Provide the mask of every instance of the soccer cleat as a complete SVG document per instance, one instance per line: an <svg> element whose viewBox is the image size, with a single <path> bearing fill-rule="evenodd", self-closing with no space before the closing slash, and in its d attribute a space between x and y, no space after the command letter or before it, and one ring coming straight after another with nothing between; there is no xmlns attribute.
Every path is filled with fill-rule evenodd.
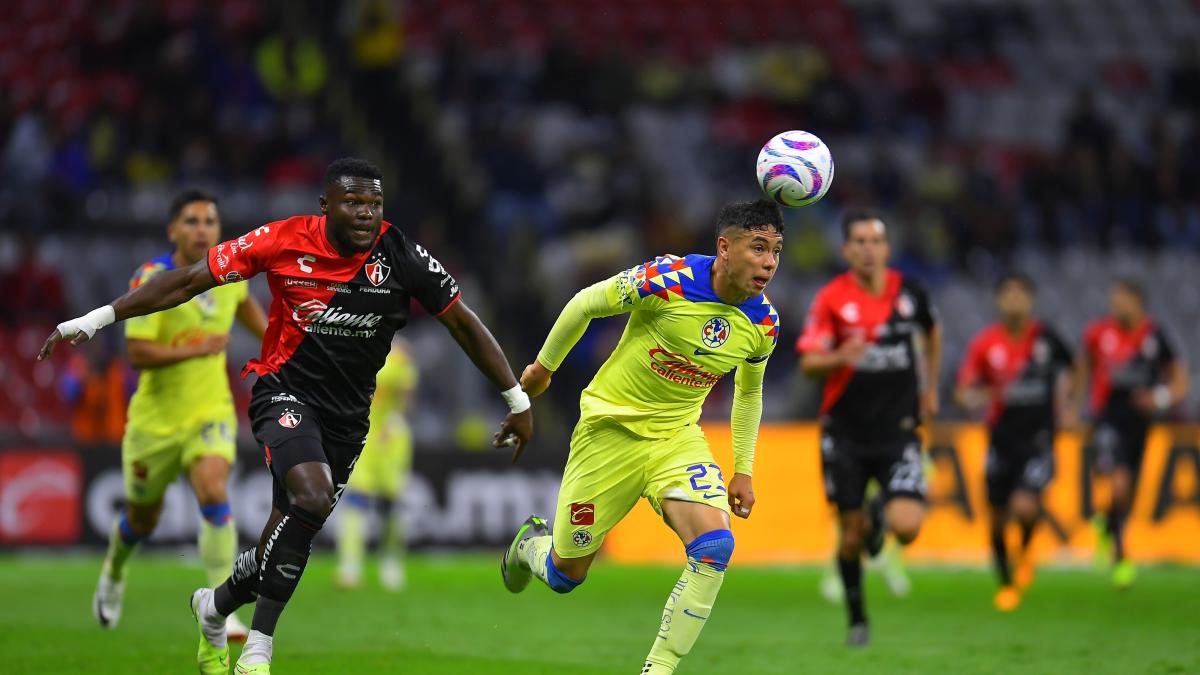
<svg viewBox="0 0 1200 675"><path fill-rule="evenodd" d="M386 590L392 592L396 592L400 591L404 588L406 581L406 577L404 568L401 562L395 557L391 556L387 556L381 560L379 568L379 580L382 587Z"/></svg>
<svg viewBox="0 0 1200 675"><path fill-rule="evenodd" d="M1112 553L1113 543L1112 538L1107 528L1106 517L1102 514L1097 514L1092 520L1092 526L1095 538L1096 544L1094 555L1094 564L1097 571L1101 571L1106 570L1112 559Z"/></svg>
<svg viewBox="0 0 1200 675"><path fill-rule="evenodd" d="M108 566L104 565L93 597L93 613L101 627L110 630L116 628L121 614L123 601L124 581L118 582L111 579L108 573Z"/></svg>
<svg viewBox="0 0 1200 675"><path fill-rule="evenodd" d="M819 590L822 597L829 603L839 605L842 603L844 596L844 588L836 570L827 567L821 578L819 585Z"/></svg>
<svg viewBox="0 0 1200 675"><path fill-rule="evenodd" d="M354 590L360 587L361 581L361 573L358 569L354 569L339 567L334 576L334 587L339 590Z"/></svg>
<svg viewBox="0 0 1200 675"><path fill-rule="evenodd" d="M250 665L244 665L240 662L236 664L234 671L235 675L270 675L270 663L262 663Z"/></svg>
<svg viewBox="0 0 1200 675"><path fill-rule="evenodd" d="M200 675L228 675L229 669L229 651L227 642L224 646L219 647L212 643L208 634L205 629L205 622L202 616L202 607L208 602L208 598L212 593L212 589L202 588L193 593L189 601L189 607L196 622L200 637L197 653L197 661ZM223 625L219 630L225 630Z"/></svg>
<svg viewBox="0 0 1200 675"><path fill-rule="evenodd" d="M1013 578L1015 588L1022 593L1031 586L1035 578L1036 572L1035 567L1030 557L1027 553L1021 557L1016 567Z"/></svg>
<svg viewBox="0 0 1200 675"><path fill-rule="evenodd" d="M545 520L537 516L530 516L519 528L508 550L502 560L501 571L505 587L512 593L518 593L525 589L531 580L532 575L529 569L520 558L519 553L523 544L527 539L548 534L548 529Z"/></svg>
<svg viewBox="0 0 1200 675"><path fill-rule="evenodd" d="M997 592L994 598L994 605L995 609L1001 612L1011 612L1017 609L1021 600L1021 596L1018 590L1012 586L1002 586Z"/></svg>
<svg viewBox="0 0 1200 675"><path fill-rule="evenodd" d="M673 673L673 669L663 665L657 664L647 661L640 672L640 675L670 675Z"/></svg>
<svg viewBox="0 0 1200 675"><path fill-rule="evenodd" d="M880 570L885 582L893 596L900 598L906 597L911 590L911 582L904 565L901 546L896 542L879 557Z"/></svg>
<svg viewBox="0 0 1200 675"><path fill-rule="evenodd" d="M853 648L862 648L868 646L870 641L870 636L869 625L865 623L858 623L851 626L846 641L846 646Z"/></svg>
<svg viewBox="0 0 1200 675"><path fill-rule="evenodd" d="M1127 590L1133 585L1137 577L1137 569L1131 561L1127 559L1118 562L1114 567L1112 573L1112 583L1117 590Z"/></svg>
<svg viewBox="0 0 1200 675"><path fill-rule="evenodd" d="M248 637L249 629L235 614L231 614L226 619L226 630L227 640L231 642L244 643Z"/></svg>
<svg viewBox="0 0 1200 675"><path fill-rule="evenodd" d="M877 557L883 548L886 534L886 525L884 515L884 503L882 495L877 495L870 500L868 507L868 513L870 528L867 539L865 543L867 552L871 558Z"/></svg>

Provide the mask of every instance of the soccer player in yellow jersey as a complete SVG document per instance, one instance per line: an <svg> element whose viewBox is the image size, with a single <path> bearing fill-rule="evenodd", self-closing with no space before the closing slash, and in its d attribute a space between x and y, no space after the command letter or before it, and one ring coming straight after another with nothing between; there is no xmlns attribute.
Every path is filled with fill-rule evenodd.
<svg viewBox="0 0 1200 675"><path fill-rule="evenodd" d="M776 204L763 200L726 204L717 217L717 255L663 256L583 289L566 305L535 361L524 370L520 383L530 396L539 396L592 319L626 313L631 314L620 342L581 395L581 417L573 433L551 535L543 519L533 516L521 526L501 565L505 586L512 592L522 591L534 575L560 594L569 592L581 584L605 536L644 496L684 544L688 563L669 595L654 643L645 662L642 674L671 673L693 645L711 611L734 548L729 513L747 519L754 504L751 476L760 416L763 375L780 330L779 317L763 292L777 270L783 237L782 213ZM730 371L736 371L731 421L735 467L728 486L697 423L703 402L713 386Z"/></svg>
<svg viewBox="0 0 1200 675"><path fill-rule="evenodd" d="M418 371L409 354L406 341L394 337L391 351L377 377L375 393L371 403L370 426L365 445L349 481L344 498L337 539L338 567L335 582L339 587L354 588L360 584L363 554L366 547L366 516L373 503L380 515L380 539L379 582L386 590L399 591L404 585L404 528L396 508L396 501L402 493L410 470L412 458L412 438L405 416L410 396L418 382Z"/></svg>
<svg viewBox="0 0 1200 675"><path fill-rule="evenodd" d="M128 410L126 431L121 445L127 504L115 520L93 603L93 611L102 628L115 628L121 615L126 563L140 541L152 533L161 513L165 491L182 471L186 471L203 515L198 540L200 555L210 583L219 584L227 575L236 552L237 536L225 487L235 455L236 417L227 375L225 350L234 316L260 339L267 328L263 308L249 295L245 283L213 288L172 309L127 320L126 339L130 364L142 371ZM191 265L202 259L220 239L221 225L215 197L191 189L178 195L171 204L167 234L175 250L142 265L130 282L134 289L162 271ZM227 626L232 638L245 639L246 628L232 615Z"/></svg>

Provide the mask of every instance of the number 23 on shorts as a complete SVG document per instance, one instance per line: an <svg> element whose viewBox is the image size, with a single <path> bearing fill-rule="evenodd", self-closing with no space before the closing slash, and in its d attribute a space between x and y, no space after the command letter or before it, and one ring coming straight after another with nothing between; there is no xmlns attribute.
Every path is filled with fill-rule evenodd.
<svg viewBox="0 0 1200 675"><path fill-rule="evenodd" d="M707 464L697 464L686 467L686 471L689 473L691 486L694 491L701 494L704 499L712 499L726 495L723 477L720 467L714 463ZM710 468L715 474L715 483L708 482L714 480L708 477Z"/></svg>

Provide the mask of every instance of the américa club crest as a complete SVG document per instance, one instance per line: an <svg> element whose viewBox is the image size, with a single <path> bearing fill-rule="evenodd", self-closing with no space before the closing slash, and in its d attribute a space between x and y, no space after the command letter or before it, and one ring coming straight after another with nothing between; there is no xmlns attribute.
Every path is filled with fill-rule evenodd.
<svg viewBox="0 0 1200 675"><path fill-rule="evenodd" d="M719 347L725 343L729 336L731 328L729 323L725 318L719 317L713 317L704 324L701 337L704 345L710 348L714 348Z"/></svg>

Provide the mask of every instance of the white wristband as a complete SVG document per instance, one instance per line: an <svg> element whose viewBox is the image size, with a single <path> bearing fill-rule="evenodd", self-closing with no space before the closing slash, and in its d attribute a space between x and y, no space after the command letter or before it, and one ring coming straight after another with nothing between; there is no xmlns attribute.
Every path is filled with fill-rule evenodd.
<svg viewBox="0 0 1200 675"><path fill-rule="evenodd" d="M1161 412L1165 412L1171 406L1172 400L1170 389L1165 385L1158 385L1153 390L1152 394L1154 406Z"/></svg>
<svg viewBox="0 0 1200 675"><path fill-rule="evenodd" d="M81 333L86 334L89 339L100 329L113 323L115 319L115 312L111 305L106 305L96 309L83 316L58 324L57 329L60 335L64 338L70 339Z"/></svg>
<svg viewBox="0 0 1200 675"><path fill-rule="evenodd" d="M510 407L510 411L514 414L518 414L528 410L531 406L530 399L519 384L510 389L500 393Z"/></svg>

